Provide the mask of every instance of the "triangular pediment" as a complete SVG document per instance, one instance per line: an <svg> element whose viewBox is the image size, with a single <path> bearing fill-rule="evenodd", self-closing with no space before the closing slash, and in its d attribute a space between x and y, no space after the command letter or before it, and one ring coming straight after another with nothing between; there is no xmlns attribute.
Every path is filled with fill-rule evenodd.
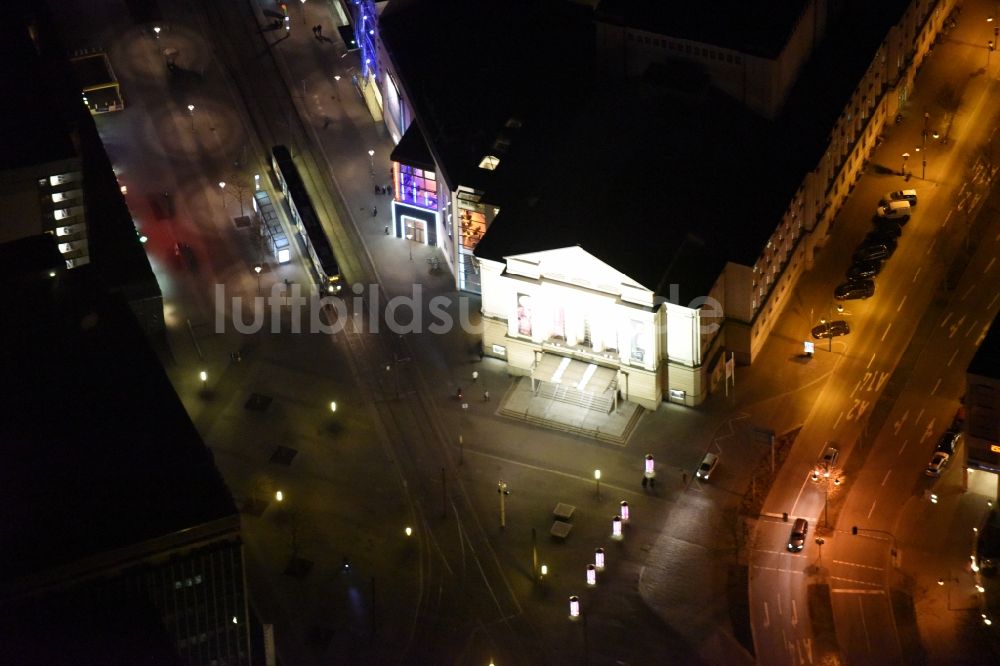
<svg viewBox="0 0 1000 666"><path fill-rule="evenodd" d="M567 247L527 253L505 257L509 274L561 282L579 287L617 294L621 293L623 289L647 291L652 291L578 246Z"/></svg>

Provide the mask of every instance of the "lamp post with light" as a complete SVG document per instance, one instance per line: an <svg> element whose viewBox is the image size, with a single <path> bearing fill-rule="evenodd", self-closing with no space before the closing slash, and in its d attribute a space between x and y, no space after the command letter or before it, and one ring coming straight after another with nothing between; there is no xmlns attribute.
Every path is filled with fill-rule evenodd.
<svg viewBox="0 0 1000 666"><path fill-rule="evenodd" d="M188 104L187 107L191 121L191 128L193 132L195 129L194 113L195 107L193 104Z"/></svg>

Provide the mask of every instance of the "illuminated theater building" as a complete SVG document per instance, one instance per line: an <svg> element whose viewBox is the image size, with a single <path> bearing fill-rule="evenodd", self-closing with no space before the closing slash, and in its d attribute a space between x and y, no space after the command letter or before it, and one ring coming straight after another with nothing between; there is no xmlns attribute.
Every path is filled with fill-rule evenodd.
<svg viewBox="0 0 1000 666"><path fill-rule="evenodd" d="M527 375L557 391L580 391L604 408L622 398L653 408L663 399L694 406L721 389L733 365L752 364L790 300L798 279L833 232L833 222L863 171L888 120L905 106L917 70L954 2L917 0L849 5L808 0L783 5L762 34L742 34L713 12L672 22L668 3L644 2L552 3L436 2L432 8L403 0L387 4L380 17L385 123L398 143L393 154L393 233L401 240L441 247L459 290L482 294L485 354L505 359L512 374ZM504 48L469 49L444 35L476 35L476 42ZM425 48L430 34L443 34L433 50ZM545 76L529 75L543 62Z"/></svg>

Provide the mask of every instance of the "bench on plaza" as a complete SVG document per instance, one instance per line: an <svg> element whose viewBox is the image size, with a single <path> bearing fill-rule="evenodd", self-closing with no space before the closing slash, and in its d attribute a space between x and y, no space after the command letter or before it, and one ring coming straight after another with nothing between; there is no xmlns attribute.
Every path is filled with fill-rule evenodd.
<svg viewBox="0 0 1000 666"><path fill-rule="evenodd" d="M555 520L550 530L550 534L554 537L563 540L569 535L572 529L572 524L559 520Z"/></svg>
<svg viewBox="0 0 1000 666"><path fill-rule="evenodd" d="M557 520L566 521L570 520L575 510L575 506L559 502L555 507L553 511L553 515Z"/></svg>

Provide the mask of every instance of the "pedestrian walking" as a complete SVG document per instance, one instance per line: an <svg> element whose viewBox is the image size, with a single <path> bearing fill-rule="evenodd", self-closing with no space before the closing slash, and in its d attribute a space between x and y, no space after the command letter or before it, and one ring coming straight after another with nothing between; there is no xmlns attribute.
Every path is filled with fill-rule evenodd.
<svg viewBox="0 0 1000 666"><path fill-rule="evenodd" d="M686 485L687 481L687 475L686 471L682 471L682 483Z"/></svg>
<svg viewBox="0 0 1000 666"><path fill-rule="evenodd" d="M318 37L317 30L317 26L313 25L315 26L312 26L312 31L314 35L314 37Z"/></svg>
<svg viewBox="0 0 1000 666"><path fill-rule="evenodd" d="M372 208L372 216L375 217L377 216L377 208L378 207L374 206Z"/></svg>
<svg viewBox="0 0 1000 666"><path fill-rule="evenodd" d="M385 225L384 230L385 235L389 235L389 226L387 225Z"/></svg>
<svg viewBox="0 0 1000 666"><path fill-rule="evenodd" d="M646 476L642 476L642 487L645 489L648 485L649 480Z"/></svg>
<svg viewBox="0 0 1000 666"><path fill-rule="evenodd" d="M375 194L377 195L382 193L381 186L377 184L374 187Z"/></svg>
<svg viewBox="0 0 1000 666"><path fill-rule="evenodd" d="M483 398L484 402L489 402L490 398L490 395L488 390L484 390L483 394Z"/></svg>
<svg viewBox="0 0 1000 666"><path fill-rule="evenodd" d="M316 33L318 38L322 39L322 25L317 25L316 28Z"/></svg>

